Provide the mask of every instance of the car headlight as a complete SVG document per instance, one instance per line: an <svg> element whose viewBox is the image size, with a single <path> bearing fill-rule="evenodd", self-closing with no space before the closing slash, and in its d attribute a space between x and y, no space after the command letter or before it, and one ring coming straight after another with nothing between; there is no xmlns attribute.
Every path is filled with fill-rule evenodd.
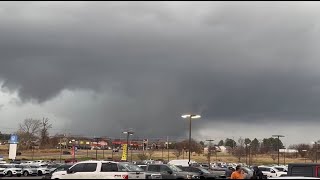
<svg viewBox="0 0 320 180"><path fill-rule="evenodd" d="M192 179L192 175L187 175L187 179Z"/></svg>

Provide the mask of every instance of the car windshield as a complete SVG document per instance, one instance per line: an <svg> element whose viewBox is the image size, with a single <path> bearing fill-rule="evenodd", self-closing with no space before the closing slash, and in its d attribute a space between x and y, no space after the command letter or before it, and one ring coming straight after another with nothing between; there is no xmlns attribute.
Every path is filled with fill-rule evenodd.
<svg viewBox="0 0 320 180"><path fill-rule="evenodd" d="M118 168L123 171L123 170L137 172L143 172L144 170L138 166L134 165L135 164L125 163L121 163L117 164L121 167Z"/></svg>
<svg viewBox="0 0 320 180"><path fill-rule="evenodd" d="M170 165L168 164L169 167L175 172L181 172L182 170L176 166L174 165Z"/></svg>
<svg viewBox="0 0 320 180"><path fill-rule="evenodd" d="M18 168L24 168L20 165L16 165L13 167Z"/></svg>

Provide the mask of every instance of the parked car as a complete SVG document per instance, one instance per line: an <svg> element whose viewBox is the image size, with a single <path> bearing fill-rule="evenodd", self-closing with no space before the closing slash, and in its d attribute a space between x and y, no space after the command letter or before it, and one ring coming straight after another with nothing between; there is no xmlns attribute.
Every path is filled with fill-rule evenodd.
<svg viewBox="0 0 320 180"><path fill-rule="evenodd" d="M152 173L146 172L147 168L147 165L143 165L145 164L141 165L136 165L145 171L146 173L146 179L162 179L162 177L160 173Z"/></svg>
<svg viewBox="0 0 320 180"><path fill-rule="evenodd" d="M61 165L58 167L53 171L43 177L43 179L51 179L53 173L60 172L61 172L65 173L67 170L68 169L73 165L71 164L63 164L65 165Z"/></svg>
<svg viewBox="0 0 320 180"><path fill-rule="evenodd" d="M43 160L36 160L32 162L35 164L40 164L47 163Z"/></svg>
<svg viewBox="0 0 320 180"><path fill-rule="evenodd" d="M37 172L38 176L47 175L45 174L50 174L50 169L48 169L46 165L42 165L40 166L36 166L37 168Z"/></svg>
<svg viewBox="0 0 320 180"><path fill-rule="evenodd" d="M179 166L188 167L189 165L189 160L187 159L182 159L180 160L172 160L168 162L168 164L175 165L175 166ZM193 161L191 160L190 162L192 166L196 166L199 164L195 161Z"/></svg>
<svg viewBox="0 0 320 180"><path fill-rule="evenodd" d="M66 159L65 162L66 164L71 163L75 163L79 162L75 159Z"/></svg>
<svg viewBox="0 0 320 180"><path fill-rule="evenodd" d="M147 167L147 165L136 165L139 167L145 171L146 171Z"/></svg>
<svg viewBox="0 0 320 180"><path fill-rule="evenodd" d="M37 168L36 166L32 166L27 164L22 164L24 165L16 165L16 167L18 167L22 168L22 175L25 176L33 175L37 175Z"/></svg>
<svg viewBox="0 0 320 180"><path fill-rule="evenodd" d="M264 166L260 166L258 167L262 172L262 173L268 177L268 178L273 177L279 177L287 174L286 172L282 172L272 167Z"/></svg>
<svg viewBox="0 0 320 180"><path fill-rule="evenodd" d="M47 167L50 171L50 173L54 171L59 167L62 165L60 164L50 164L52 165L48 165Z"/></svg>
<svg viewBox="0 0 320 180"><path fill-rule="evenodd" d="M119 179L117 178L124 179L144 179L146 178L145 174L142 169L137 166L130 163L115 162L109 161L84 161L75 164L66 171L56 172L55 171L52 175L52 179L93 179L91 178L98 179Z"/></svg>
<svg viewBox="0 0 320 180"><path fill-rule="evenodd" d="M245 173L245 179L251 179L253 176L253 170L247 167L242 167L242 169Z"/></svg>
<svg viewBox="0 0 320 180"><path fill-rule="evenodd" d="M288 168L285 166L274 166L272 167L280 171L284 172L288 172Z"/></svg>
<svg viewBox="0 0 320 180"><path fill-rule="evenodd" d="M180 169L186 172L190 172L197 173L201 180L202 179L217 179L215 178L217 177L212 174L207 170L203 168L199 167L181 167Z"/></svg>
<svg viewBox="0 0 320 180"><path fill-rule="evenodd" d="M4 170L6 169L6 166L2 164L0 164L0 176L5 176Z"/></svg>
<svg viewBox="0 0 320 180"><path fill-rule="evenodd" d="M288 167L287 177L298 176L310 177L314 177L319 178L320 176L320 164L312 163L311 164L307 163L291 163L293 164L289 164Z"/></svg>
<svg viewBox="0 0 320 180"><path fill-rule="evenodd" d="M186 172L182 170L174 165L168 164L149 164L147 167L146 172L149 173L160 173L163 179L200 179L200 176L197 174L199 173L190 172Z"/></svg>
<svg viewBox="0 0 320 180"><path fill-rule="evenodd" d="M5 168L3 171L4 175L10 177L15 176L20 177L22 172L22 169L20 168L16 168L15 165L11 164L5 164L1 166Z"/></svg>

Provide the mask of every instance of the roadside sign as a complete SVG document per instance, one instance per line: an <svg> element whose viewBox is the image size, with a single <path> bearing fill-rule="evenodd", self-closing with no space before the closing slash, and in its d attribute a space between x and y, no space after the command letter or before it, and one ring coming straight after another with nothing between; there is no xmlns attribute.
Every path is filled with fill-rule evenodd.
<svg viewBox="0 0 320 180"><path fill-rule="evenodd" d="M121 160L123 161L127 161L127 144L123 144L122 149L123 147L123 149L122 153L123 151L122 156Z"/></svg>
<svg viewBox="0 0 320 180"><path fill-rule="evenodd" d="M12 144L18 144L18 136L14 134L13 133L10 137L9 143Z"/></svg>
<svg viewBox="0 0 320 180"><path fill-rule="evenodd" d="M10 144L9 147L9 159L15 160L17 151L17 144Z"/></svg>

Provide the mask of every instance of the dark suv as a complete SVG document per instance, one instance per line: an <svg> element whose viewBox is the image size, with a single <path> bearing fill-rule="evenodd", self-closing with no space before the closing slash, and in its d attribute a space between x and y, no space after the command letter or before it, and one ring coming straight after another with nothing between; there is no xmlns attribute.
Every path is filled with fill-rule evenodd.
<svg viewBox="0 0 320 180"><path fill-rule="evenodd" d="M146 169L147 172L154 173L160 173L163 179L200 179L200 177L198 173L190 172L186 172L177 167L173 165L165 164L149 164Z"/></svg>
<svg viewBox="0 0 320 180"><path fill-rule="evenodd" d="M216 177L207 170L203 168L199 167L178 167L184 171L189 172L197 173L200 177L200 179L216 179Z"/></svg>

